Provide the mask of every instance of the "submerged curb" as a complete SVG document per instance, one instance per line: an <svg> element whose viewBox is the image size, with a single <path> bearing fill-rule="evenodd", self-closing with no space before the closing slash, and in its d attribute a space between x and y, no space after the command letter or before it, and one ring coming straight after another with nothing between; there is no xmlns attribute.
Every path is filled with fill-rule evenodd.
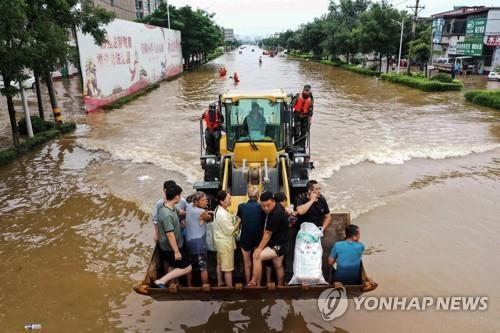
<svg viewBox="0 0 500 333"><path fill-rule="evenodd" d="M459 91L463 88L463 84L459 81L447 82L443 82L436 80L415 76L409 76L402 74L382 74L380 79L387 81L403 85L422 90L427 92L444 91Z"/></svg>
<svg viewBox="0 0 500 333"><path fill-rule="evenodd" d="M76 123L73 122L64 123L59 125L52 129L35 134L33 138L29 138L21 143L17 146L13 147L0 151L0 166L5 165L33 150L37 148L43 144L64 134L72 132L76 129Z"/></svg>

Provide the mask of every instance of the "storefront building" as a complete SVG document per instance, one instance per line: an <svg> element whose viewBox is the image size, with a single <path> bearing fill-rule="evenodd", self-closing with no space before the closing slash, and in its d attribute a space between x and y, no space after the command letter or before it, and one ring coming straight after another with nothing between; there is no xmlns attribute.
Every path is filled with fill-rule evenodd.
<svg viewBox="0 0 500 333"><path fill-rule="evenodd" d="M486 74L491 70L500 65L500 7L460 7L450 11L432 15L432 55L433 63L438 59L448 58L448 62L452 63L456 58L460 58L467 67L470 72L480 74Z"/></svg>

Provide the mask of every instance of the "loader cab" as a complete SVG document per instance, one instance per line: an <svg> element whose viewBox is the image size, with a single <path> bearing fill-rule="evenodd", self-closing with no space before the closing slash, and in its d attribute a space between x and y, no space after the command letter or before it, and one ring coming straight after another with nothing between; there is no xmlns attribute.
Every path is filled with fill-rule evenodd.
<svg viewBox="0 0 500 333"><path fill-rule="evenodd" d="M222 190L229 191L232 195L232 205L229 209L233 211L237 208L238 204L247 200L246 193L249 186L257 186L261 191L284 192L287 197L289 203L293 203L295 195L304 191L309 176L309 172L313 167L309 153L309 144L306 151L296 146L293 140L293 111L290 106L291 96L281 90L242 93L236 90L220 95L217 103L224 118L223 129L223 134L220 140L219 154L214 155L208 154L204 142L204 127L200 121L201 163L204 173L204 180L194 184L195 189L213 195Z"/></svg>
<svg viewBox="0 0 500 333"><path fill-rule="evenodd" d="M233 152L236 144L241 143L272 142L275 144L277 150L281 150L285 148L285 127L282 121L284 117L285 107L285 100L282 98L273 99L259 98L243 98L235 100L231 98L226 98L224 102L226 118L226 148L228 152Z"/></svg>

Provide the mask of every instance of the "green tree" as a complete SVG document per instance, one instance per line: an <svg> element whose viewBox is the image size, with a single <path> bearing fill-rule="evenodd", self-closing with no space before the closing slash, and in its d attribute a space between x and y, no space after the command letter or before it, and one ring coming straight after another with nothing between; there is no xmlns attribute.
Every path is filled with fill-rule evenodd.
<svg viewBox="0 0 500 333"><path fill-rule="evenodd" d="M409 22L406 12L401 12L384 2L380 3L373 3L368 11L362 14L360 18L361 46L361 50L366 53L375 52L379 55L379 71L382 71L382 57L385 55L388 61L389 56L396 55L399 49L400 35L400 26L395 21L400 21L404 19Z"/></svg>
<svg viewBox="0 0 500 333"><path fill-rule="evenodd" d="M329 10L326 27L327 31L327 37L324 42L325 48L328 49L331 55L336 56L342 54L344 54L348 63L351 56L360 51L360 45L361 33L359 19L361 14L367 10L369 3L367 0L341 0L337 3L335 0L330 1Z"/></svg>
<svg viewBox="0 0 500 333"><path fill-rule="evenodd" d="M17 89L9 84L13 80L22 80L23 76L23 69L28 61L31 50L32 37L30 33L26 28L28 24L28 18L26 14L26 3L22 0L12 0L8 1L0 1L0 13L2 13L2 18L0 21L0 73L3 75L4 87L1 92L6 96L9 116L12 132L12 137L14 145L19 145L19 132L17 127L13 97L17 93Z"/></svg>
<svg viewBox="0 0 500 333"><path fill-rule="evenodd" d="M261 47L262 47L269 50L278 48L279 42L279 38L277 37L270 37L263 39L261 43Z"/></svg>
<svg viewBox="0 0 500 333"><path fill-rule="evenodd" d="M427 28L419 33L418 38L410 42L409 43L409 53L410 57L420 64L426 66L428 61L430 57L431 47L431 40L430 42L432 32L432 28L430 24L426 24ZM427 77L427 70L425 74ZM423 24L420 26L424 26Z"/></svg>
<svg viewBox="0 0 500 333"><path fill-rule="evenodd" d="M31 60L27 66L33 69L36 75L41 74L45 80L47 85L54 116L57 122L61 121L60 113L52 83L51 73L62 66L74 52L69 45L72 33L76 35L76 29L80 29L85 33L91 34L99 45L105 41L105 31L102 25L109 23L114 18L114 14L98 6L94 6L89 0L25 0L27 5L26 9L29 22L28 28L33 37Z"/></svg>
<svg viewBox="0 0 500 333"><path fill-rule="evenodd" d="M326 38L326 20L323 16L322 18L317 18L312 22L305 24L301 32L301 37L302 51L307 52L313 52L314 58L318 59L322 56L324 48L323 42Z"/></svg>
<svg viewBox="0 0 500 333"><path fill-rule="evenodd" d="M214 15L200 9L194 10L189 6L185 6L178 8L169 4L170 22L170 28L181 32L182 40L181 44L185 65L190 67L195 63L206 61L209 53L214 51L217 47L223 45L223 33L221 28L213 20ZM138 22L146 23L163 27L168 27L167 12L167 5L162 3L156 11L140 20Z"/></svg>
<svg viewBox="0 0 500 333"><path fill-rule="evenodd" d="M0 72L3 76L5 87L2 92L6 97L14 144L19 144L19 137L12 98L19 90L10 85L10 81L22 81L25 76L24 71L28 69L33 69L35 74L44 73L46 78L54 114L60 114L52 85L51 73L62 61L66 60L70 51L69 43L71 31L79 27L83 32L90 33L98 43L104 42L105 34L102 24L112 21L113 15L99 7L94 7L89 0L11 0L7 1L0 1L0 12L2 16L0 23Z"/></svg>

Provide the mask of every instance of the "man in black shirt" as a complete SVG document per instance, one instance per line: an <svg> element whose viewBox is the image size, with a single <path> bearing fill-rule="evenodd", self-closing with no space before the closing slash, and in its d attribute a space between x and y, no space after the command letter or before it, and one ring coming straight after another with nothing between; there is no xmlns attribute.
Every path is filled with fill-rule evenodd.
<svg viewBox="0 0 500 333"><path fill-rule="evenodd" d="M279 287L284 285L284 272L283 261L288 245L288 217L283 207L276 203L271 192L263 192L260 198L261 202L261 207L266 214L266 218L264 234L258 246L254 251L253 258L253 275L251 280L247 286L259 286L261 282L262 270L262 261L272 260L275 268Z"/></svg>
<svg viewBox="0 0 500 333"><path fill-rule="evenodd" d="M314 179L307 182L307 195L302 198L298 199L296 209L298 216L298 223L309 222L313 223L324 231L331 224L332 220L328 205L325 199L321 194L321 187Z"/></svg>

